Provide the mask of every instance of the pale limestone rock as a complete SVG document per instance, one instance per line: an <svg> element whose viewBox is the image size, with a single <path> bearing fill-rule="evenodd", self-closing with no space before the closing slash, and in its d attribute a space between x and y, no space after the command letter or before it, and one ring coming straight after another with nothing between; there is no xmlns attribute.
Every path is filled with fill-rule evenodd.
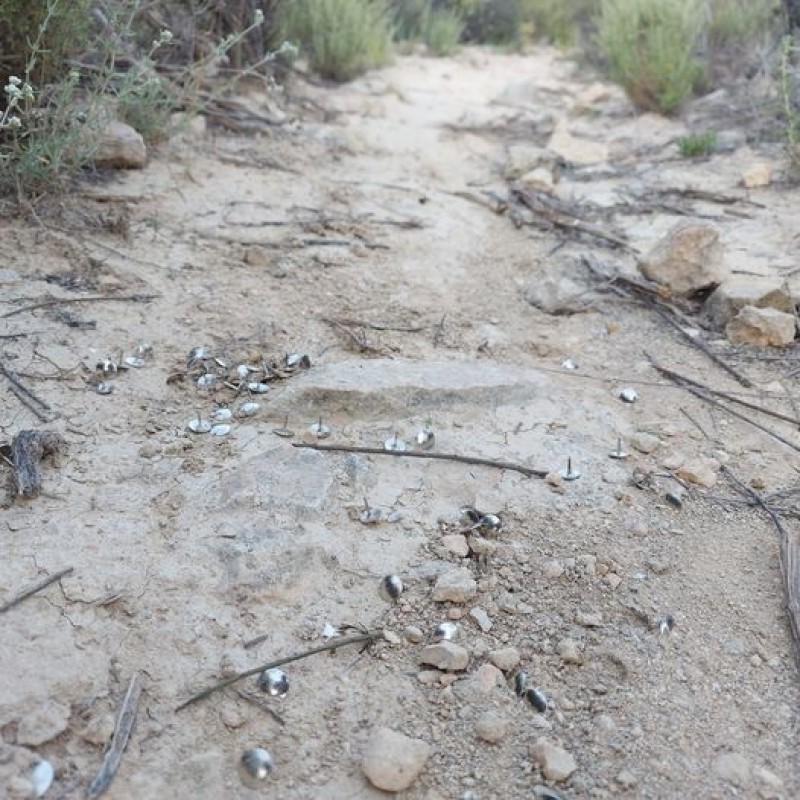
<svg viewBox="0 0 800 800"><path fill-rule="evenodd" d="M539 738L533 746L532 755L534 762L540 767L545 778L551 781L563 781L570 777L577 769L577 763L571 754L563 748L546 738Z"/></svg>
<svg viewBox="0 0 800 800"><path fill-rule="evenodd" d="M715 290L706 301L705 308L714 323L722 327L732 320L745 306L752 306L758 308L770 308L787 313L793 313L794 309L792 298L788 287L785 282L777 278L736 275L730 277Z"/></svg>
<svg viewBox="0 0 800 800"><path fill-rule="evenodd" d="M376 787L385 791L398 792L409 788L419 776L431 753L431 747L425 741L409 737L388 728L379 728L372 732L363 762L363 771L370 782Z"/></svg>
<svg viewBox="0 0 800 800"><path fill-rule="evenodd" d="M548 148L569 163L578 166L588 166L600 164L606 162L609 157L608 146L604 143L580 139L572 135L568 129L566 122L562 120L557 124L548 144Z"/></svg>
<svg viewBox="0 0 800 800"><path fill-rule="evenodd" d="M147 157L147 152L143 137L129 125L117 120L112 120L101 132L97 148L94 157L94 164L99 167L128 169L145 167Z"/></svg>
<svg viewBox="0 0 800 800"><path fill-rule="evenodd" d="M770 308L756 308L752 306L745 306L726 327L727 338L734 344L751 344L759 346L786 346L794 340L796 328L796 322L793 314L789 314Z"/></svg>

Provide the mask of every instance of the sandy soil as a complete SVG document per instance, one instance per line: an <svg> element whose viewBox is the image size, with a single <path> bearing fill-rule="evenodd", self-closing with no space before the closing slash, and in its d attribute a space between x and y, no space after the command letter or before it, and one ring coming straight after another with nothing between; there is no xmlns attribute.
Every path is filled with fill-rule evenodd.
<svg viewBox="0 0 800 800"><path fill-rule="evenodd" d="M565 798L800 797L800 687L782 586L777 531L722 478L712 490L692 489L680 510L665 502L670 463L712 456L769 493L796 487L797 452L667 384L648 366L644 347L675 368L763 403L792 391L796 378L775 382L795 365L794 348L765 354L713 343L757 384L746 392L647 310L608 296L573 316L549 316L526 303L523 293L549 259L593 251L629 269L619 253L512 223L464 194L504 190L502 171L511 144L545 145L555 123L565 120L574 135L610 148L607 162L563 173L559 192L605 205L624 192L688 185L734 193L742 169L760 158L780 167L780 153L742 148L698 163L680 160L673 143L686 123L636 115L616 89L599 86L552 50L521 56L469 50L444 61L412 56L342 88L288 86L285 123L251 136L193 129L156 154L147 169L82 188L36 222L5 221L0 240L1 313L52 297L156 295L153 300L72 302L3 317L2 359L53 411L45 424L7 393L0 414L5 439L31 426L59 430L68 444L58 466L45 466L43 494L0 509L0 602L49 572L72 566L70 575L0 617L0 795L25 797L27 765L36 756L52 761L57 778L47 797L83 796L99 766L129 679L141 669L145 684L136 726L108 798L375 798L385 796L365 779L361 760L376 727L387 726L432 745L430 758L403 798L530 798L547 785ZM691 205L719 225L732 269L774 275L796 266L797 190L778 185L750 193L750 206ZM195 436L185 429L193 415L242 400L229 388L198 389L186 374L187 352L204 345L229 366L307 352L312 368L272 383L256 416L236 421L228 437ZM303 440L319 415L334 430L328 442L380 447L394 432L407 439L430 424L440 449L559 471L570 456L583 477L564 486L498 469L455 463L298 450L271 431L287 422ZM259 696L281 719L229 689L176 713L178 703L223 675L323 644L325 624L388 630L389 640L308 658L286 667L292 689L280 701ZM504 524L488 564L458 557L452 539L464 504L500 514ZM433 673L418 661L437 624L456 619L470 666L452 675ZM486 665L491 651L509 646L549 701L544 715L532 708ZM643 251L675 222L677 214L644 208L613 219ZM154 347L144 366L110 376L117 389L106 397L94 391L97 360L127 355L144 339ZM438 575L461 564L475 576L479 593L467 603L434 602L431 589ZM242 785L236 767L243 749L268 747L276 768L259 790ZM542 736L571 754L577 767L565 782L543 775L532 748ZM607 458L616 441L644 431L660 436L661 448L617 463ZM408 587L395 605L380 599L377 585L392 572ZM499 742L479 739L479 720L491 710L503 721ZM365 496L389 518L372 527L357 520ZM330 325L328 318L355 320L394 330ZM622 386L637 387L638 403L619 402ZM482 631L469 612L484 609L492 627ZM424 642L409 642L407 626L420 628ZM665 634L657 623L669 614L677 624ZM792 426L773 424L795 443Z"/></svg>

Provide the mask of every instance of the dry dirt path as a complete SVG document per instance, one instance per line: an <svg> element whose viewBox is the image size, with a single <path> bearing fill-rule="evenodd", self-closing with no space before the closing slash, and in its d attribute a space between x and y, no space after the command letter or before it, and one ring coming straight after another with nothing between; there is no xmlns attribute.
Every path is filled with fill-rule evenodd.
<svg viewBox="0 0 800 800"><path fill-rule="evenodd" d="M154 301L73 304L4 318L3 358L48 404L69 446L58 468L45 468L43 495L0 510L0 602L45 572L74 567L62 581L0 616L0 795L26 797L23 777L34 754L52 761L58 776L48 797L83 796L113 729L115 710L135 670L146 678L137 724L109 798L379 798L361 770L364 753L382 725L428 743L431 754L406 799L800 797L798 678L780 574L776 531L756 510L717 499L736 495L722 478L712 490L690 492L681 510L665 502L669 466L712 457L771 492L794 486L798 453L664 383L642 355L645 346L666 363L729 391L742 391L650 312L606 296L574 316L549 316L524 300L549 262L595 250L614 263L619 254L560 239L553 233L518 227L474 200L505 189L502 173L515 144L544 146L557 122L606 152L599 163L565 171L559 191L608 205L618 193L692 184L723 192L735 191L746 148L695 165L676 159L672 141L685 124L635 115L615 89L593 84L551 50L520 57L470 50L446 61L410 57L341 89L290 87L289 117L266 136L187 133L144 169L66 200L59 231L6 223L0 243L1 312L51 296L156 293ZM312 369L272 384L256 416L236 421L228 437L195 436L184 429L193 414L240 401L230 389L201 390L184 376L187 352L204 345L230 366L298 352L311 356ZM700 205L719 224L733 266L768 275L792 266L798 192L764 189L743 216ZM176 714L176 704L220 675L320 645L327 625L385 628L390 636L361 655L354 647L287 666L292 688L283 700L267 700L282 721L228 689ZM286 418L301 439L318 416L334 429L329 442L380 447L395 432L407 440L429 424L441 449L560 471L570 456L583 476L562 486L509 471L455 463L298 450L271 431ZM466 504L500 514L504 523L487 564L459 557L459 509ZM101 397L75 368L131 350L142 339L154 346L145 366L112 377L117 391ZM468 669L441 674L418 663L437 623L456 620ZM616 222L643 251L676 220L664 212L621 215ZM275 771L257 792L242 785L235 766L244 748L268 747ZM607 458L616 441L644 433L658 437L659 449L618 462ZM520 667L549 699L544 715L516 697L509 681ZM4 436L41 424L8 394L0 411ZM744 363L762 401L786 365L765 360ZM460 569L465 594L464 602L434 601L432 589L442 574ZM398 604L384 602L376 588L388 572L400 575L407 587ZM382 523L364 527L357 518L364 499L385 512ZM543 740L566 754L542 765ZM636 386L639 402L622 404L617 391ZM376 327L330 325L330 318L363 321ZM408 625L422 630L423 642L408 641ZM669 633L657 628L667 614L677 623Z"/></svg>

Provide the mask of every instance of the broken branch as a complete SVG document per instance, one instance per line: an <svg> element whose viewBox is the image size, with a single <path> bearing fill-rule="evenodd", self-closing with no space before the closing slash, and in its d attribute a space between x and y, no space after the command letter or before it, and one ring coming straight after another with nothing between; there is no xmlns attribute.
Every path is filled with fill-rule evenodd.
<svg viewBox="0 0 800 800"><path fill-rule="evenodd" d="M16 606L26 599L36 594L59 580L66 575L72 572L74 568L70 566L48 576L47 576L31 586L21 591L10 600L4 603L0 608L0 614L4 613Z"/></svg>

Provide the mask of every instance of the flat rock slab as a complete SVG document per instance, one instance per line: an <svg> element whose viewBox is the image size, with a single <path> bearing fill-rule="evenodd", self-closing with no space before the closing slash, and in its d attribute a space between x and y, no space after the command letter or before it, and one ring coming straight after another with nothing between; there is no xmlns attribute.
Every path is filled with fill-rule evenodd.
<svg viewBox="0 0 800 800"><path fill-rule="evenodd" d="M511 365L492 364L485 361L464 360L460 361L421 362L404 359L382 359L378 360L349 360L333 365L320 366L291 381L285 392L270 405L273 410L307 414L344 412L357 417L404 414L469 405L495 408L499 405L526 404L543 395L550 381L541 373Z"/></svg>

